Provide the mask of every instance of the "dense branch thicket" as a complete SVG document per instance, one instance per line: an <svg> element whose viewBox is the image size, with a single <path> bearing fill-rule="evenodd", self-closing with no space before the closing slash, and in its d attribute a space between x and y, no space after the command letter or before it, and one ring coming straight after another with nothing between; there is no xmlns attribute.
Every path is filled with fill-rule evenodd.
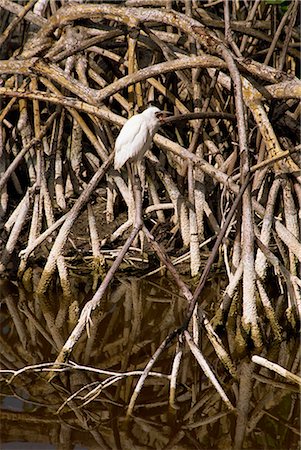
<svg viewBox="0 0 301 450"><path fill-rule="evenodd" d="M232 361L213 330L221 325L231 324L238 346L245 348L250 342L259 350L268 339L283 340L283 329L297 331L301 310L301 279L300 207L301 203L300 112L301 84L296 75L300 69L299 36L297 28L299 2L249 1L236 2L135 0L101 3L56 2L37 0L24 3L0 0L0 166L1 274L13 273L41 299L58 280L65 299L72 301L72 280L70 266L79 272L89 267L93 275L94 296L83 308L77 323L67 340L58 336L54 318L46 314L45 319L58 351L57 366L65 362L90 322L93 310L98 308L108 286L126 260L148 272L164 264L188 304L183 326L164 339L140 379L130 401L128 415L132 414L136 399L155 360L174 338L181 336L231 411L234 407L198 354L196 334L188 332L190 322L203 324L210 341L230 374ZM174 114L158 132L140 168L141 186L133 186L125 167L120 171L113 170L114 143L120 129L128 118L151 103ZM219 252L219 264L227 279L223 295L216 299L212 323L206 323L205 311L197 308L199 296ZM245 398L239 398L238 418L234 447L240 448L246 426ZM178 273L188 272L199 283L193 294ZM251 389L248 378L255 366L250 362L245 368L243 394ZM33 266L44 267L38 278ZM203 272L204 260L211 253Z"/></svg>
<svg viewBox="0 0 301 450"><path fill-rule="evenodd" d="M268 2L255 3L249 11L241 4L238 9L227 2L213 7L211 12L200 3L179 4L179 11L163 7L140 7L140 2L127 2L123 4L84 4L70 3L56 10L39 1L30 14L19 4L2 1L2 58L0 70L2 76L1 149L1 215L4 228L0 271L6 271L12 256L20 252L19 277L23 277L35 254L47 259L38 287L40 293L45 292L57 268L65 296L70 294L70 286L65 256L77 252L92 255L96 278L105 262L105 250L114 249L135 223L135 205L132 186L128 182L126 171L116 172L109 164L119 126L131 115L152 102L180 117L164 127L154 140L154 146L145 159L142 190L146 186L142 215L146 227L162 238L162 228L169 256L188 250L192 277L200 272L203 242L213 239L222 227L229 207L247 173L252 172L254 176L244 195L222 247L224 261L230 283L233 277L243 288L243 325L260 342L255 297L263 293L267 272L287 292L287 312L292 321L300 308L300 285L297 276L301 252L298 212L300 208L300 151L298 145L300 82L293 76L299 64L296 38L297 2L291 2L287 10L270 6ZM189 112L203 112L199 119L183 120ZM71 246L68 242L71 230L81 236ZM53 243L47 255L44 243L49 236ZM20 47L19 33L23 35L24 46ZM15 20L6 11L18 13ZM224 14L225 21L216 20ZM280 22L275 29L275 18Z"/></svg>

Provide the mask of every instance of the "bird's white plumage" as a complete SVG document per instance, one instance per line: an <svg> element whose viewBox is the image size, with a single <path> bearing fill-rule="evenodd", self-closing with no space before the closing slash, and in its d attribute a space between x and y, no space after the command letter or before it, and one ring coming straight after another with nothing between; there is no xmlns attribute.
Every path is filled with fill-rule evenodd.
<svg viewBox="0 0 301 450"><path fill-rule="evenodd" d="M131 117L125 124L118 135L115 145L115 151L114 168L119 169L124 165L126 161L136 161L142 158L151 145L153 137L159 128L161 123L158 115L161 111L156 107L151 106L142 113Z"/></svg>

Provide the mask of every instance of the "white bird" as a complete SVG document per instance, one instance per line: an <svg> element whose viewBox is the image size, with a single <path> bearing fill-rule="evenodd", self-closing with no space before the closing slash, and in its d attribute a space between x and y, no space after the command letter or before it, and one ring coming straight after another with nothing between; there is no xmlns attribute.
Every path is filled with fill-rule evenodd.
<svg viewBox="0 0 301 450"><path fill-rule="evenodd" d="M127 161L134 162L141 160L146 152L150 147L152 143L152 140L155 134L164 121L165 116L169 112L162 111L158 108L154 106L151 106L141 113L133 116L124 124L116 140L115 147L114 169L120 169Z"/></svg>

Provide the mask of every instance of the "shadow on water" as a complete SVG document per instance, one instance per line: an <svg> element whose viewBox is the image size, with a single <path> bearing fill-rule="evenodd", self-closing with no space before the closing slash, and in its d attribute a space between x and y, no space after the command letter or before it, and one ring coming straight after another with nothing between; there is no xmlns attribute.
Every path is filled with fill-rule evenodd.
<svg viewBox="0 0 301 450"><path fill-rule="evenodd" d="M90 297L86 283L79 282L71 305L62 299L60 292L54 292L42 303L22 287L5 280L1 281L1 419L2 449L106 449L236 449L241 447L249 449L297 449L299 445L299 412L298 387L278 375L251 362L253 348L238 352L235 346L236 338L228 326L218 330L224 347L231 357L237 376L232 376L221 362L203 330L193 330L203 355L236 410L231 412L206 376L187 346L183 345L175 393L170 388L170 376L175 364L175 354L179 355L179 343L173 341L155 364L138 397L131 418L126 420L126 411L139 376L160 344L170 331L181 325L186 307L185 300L178 293L175 285L165 277L149 281L129 278L113 285L104 300L100 312L92 315L93 322L75 346L69 361L49 383L50 363L54 362L62 346L77 322L81 308ZM299 346L294 335L274 344L272 335L266 329L266 347L261 354L291 370L297 367ZM203 306L210 320L214 314L212 305L220 285L212 282L203 294Z"/></svg>

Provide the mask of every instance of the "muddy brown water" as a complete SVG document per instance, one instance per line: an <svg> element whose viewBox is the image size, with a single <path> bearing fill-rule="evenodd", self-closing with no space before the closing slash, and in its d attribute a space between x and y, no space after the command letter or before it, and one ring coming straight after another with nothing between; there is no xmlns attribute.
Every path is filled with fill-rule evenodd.
<svg viewBox="0 0 301 450"><path fill-rule="evenodd" d="M176 449L298 449L300 440L299 411L299 395L298 388L270 371L256 366L249 360L255 349L246 349L243 354L235 351L235 339L231 330L225 328L218 331L225 348L230 355L237 372L237 377L233 378L222 364L203 329L197 329L199 348L235 409L230 411L186 345L181 348L176 340L170 343L152 368L152 374L148 376L136 401L132 416L126 421L127 408L141 373L169 332L181 325L186 307L185 300L180 296L174 283L167 278L140 280L128 277L115 282L110 288L99 311L91 315L92 322L75 346L67 366L49 382L47 375L61 348L72 331L84 303L91 297L90 286L82 280L78 282L71 302L63 299L59 290L54 291L43 301L16 283L1 279L1 449L71 449L81 450L88 449ZM283 353L283 361L292 362L298 353L298 341L292 336L274 346L267 340L267 348L262 350L276 356ZM208 285L201 300L208 317L212 317L214 310L212 306L219 295L217 284ZM170 376L178 349L183 352L176 381L175 401L170 403ZM249 373L249 379L243 378L243 373Z"/></svg>

